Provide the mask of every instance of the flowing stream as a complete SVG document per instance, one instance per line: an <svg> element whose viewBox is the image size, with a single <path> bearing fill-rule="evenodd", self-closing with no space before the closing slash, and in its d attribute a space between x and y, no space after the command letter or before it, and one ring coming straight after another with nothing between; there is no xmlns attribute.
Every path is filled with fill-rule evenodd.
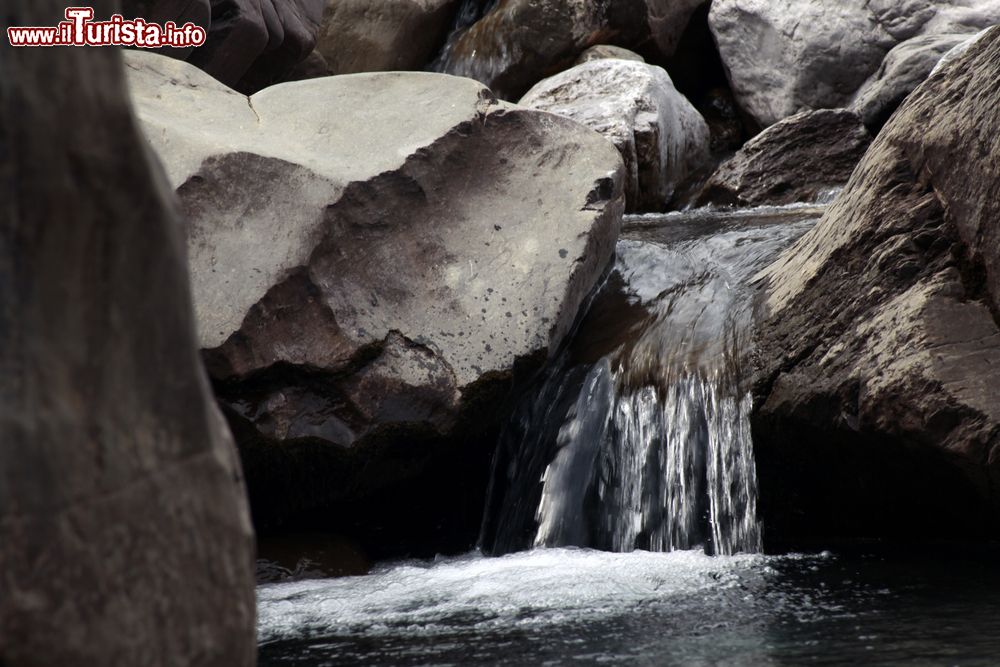
<svg viewBox="0 0 1000 667"><path fill-rule="evenodd" d="M819 208L798 206L739 212L698 212L631 218L618 248L615 268L569 347L553 365L518 410L498 448L490 506L484 524L482 547L492 553L505 553L530 547L576 546L623 552L635 550L668 551L700 547L719 555L760 552L762 539L756 511L757 485L749 420L752 405L743 372L753 314L753 276L814 223Z"/></svg>
<svg viewBox="0 0 1000 667"><path fill-rule="evenodd" d="M876 553L762 556L753 448L748 421L751 405L743 369L750 347L754 317L753 275L816 221L820 207L795 206L732 212L709 211L628 218L614 266L571 339L526 394L499 442L479 550L462 557L380 565L369 575L265 584L258 588L260 661L263 666L544 664L737 665L869 664L994 665L1000 648L1000 579L994 555Z"/></svg>

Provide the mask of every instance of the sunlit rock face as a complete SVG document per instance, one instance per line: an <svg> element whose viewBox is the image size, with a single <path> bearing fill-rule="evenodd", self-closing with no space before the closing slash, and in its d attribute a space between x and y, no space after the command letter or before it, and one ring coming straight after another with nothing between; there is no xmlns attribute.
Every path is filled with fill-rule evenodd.
<svg viewBox="0 0 1000 667"><path fill-rule="evenodd" d="M676 90L667 72L660 67L617 58L606 58L581 64L538 83L520 100L519 105L551 112L570 118L590 127L610 140L622 155L627 171L626 190L628 211L661 211L667 206L679 184L692 172L709 160L709 129L704 119L685 97Z"/></svg>
<svg viewBox="0 0 1000 667"><path fill-rule="evenodd" d="M814 0L717 0L711 5L710 24L738 102L761 127L766 127L784 118L804 110L846 107L868 78L877 71L889 51L897 45L918 36L952 33L974 33L1000 21L1000 0L934 2L930 0L912 0L902 3L895 0L848 0L841 2Z"/></svg>
<svg viewBox="0 0 1000 667"><path fill-rule="evenodd" d="M1000 334L996 315L1000 301L1000 132L1000 30L993 30L926 80L890 120L859 165L845 189L819 225L762 274L766 320L759 328L760 367L755 438L762 477L765 511L782 518L773 532L795 539L811 536L906 536L912 539L964 539L994 534L1000 464L1000 403L996 389L1000 374Z"/></svg>
<svg viewBox="0 0 1000 667"><path fill-rule="evenodd" d="M213 400L198 356L181 221L174 195L136 125L126 92L120 52L111 48L1 49L0 181L4 195L0 208L0 660L5 665L173 665L249 666L255 663L253 536L235 447ZM62 12L66 4L47 0L15 0L4 4L4 17L15 25L44 25ZM97 1L96 13L110 16L116 3Z"/></svg>
<svg viewBox="0 0 1000 667"><path fill-rule="evenodd" d="M396 548L473 539L499 414L517 368L535 366L564 340L585 298L610 262L624 204L621 157L600 135L567 119L500 103L478 82L439 74L393 73L332 77L275 86L247 99L178 61L130 53L131 88L148 136L165 163L189 219L189 253L201 341L208 367L240 441L258 524L278 523L315 511L351 530L376 531Z"/></svg>

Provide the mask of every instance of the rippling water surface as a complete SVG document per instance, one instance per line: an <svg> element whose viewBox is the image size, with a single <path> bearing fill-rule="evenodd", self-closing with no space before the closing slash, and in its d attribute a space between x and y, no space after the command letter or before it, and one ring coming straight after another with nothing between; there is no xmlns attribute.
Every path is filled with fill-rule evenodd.
<svg viewBox="0 0 1000 667"><path fill-rule="evenodd" d="M824 664L996 665L1000 659L1000 580L992 557L972 558L869 555L757 556L710 557L699 551L619 554L575 549L542 549L495 558L478 555L383 566L368 576L265 585L258 588L261 665L456 665L503 664L778 665Z"/></svg>
<svg viewBox="0 0 1000 667"><path fill-rule="evenodd" d="M701 665L1000 665L1000 568L995 554L901 552L876 555L705 555L758 551L761 543L755 512L756 485L741 364L752 314L751 278L763 264L808 229L822 208L796 206L742 211L708 211L629 218L614 269L573 340L527 396L499 445L491 508L484 522L483 544L500 558L480 555L383 565L367 576L266 584L258 588L261 665L560 665L564 664ZM566 547L599 546L618 553Z"/></svg>

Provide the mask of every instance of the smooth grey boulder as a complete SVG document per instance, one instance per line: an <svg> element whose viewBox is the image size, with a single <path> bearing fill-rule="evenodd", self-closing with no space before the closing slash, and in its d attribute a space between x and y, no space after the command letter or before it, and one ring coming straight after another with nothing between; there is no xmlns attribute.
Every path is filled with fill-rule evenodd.
<svg viewBox="0 0 1000 667"><path fill-rule="evenodd" d="M622 59L600 59L581 64L538 83L518 103L523 106L559 114L586 125L609 139L622 154L626 170L626 198L628 211L659 211L665 208L673 196L675 188L692 172L707 161L709 152L709 130L705 121L688 100L675 89L667 72L659 67Z"/></svg>
<svg viewBox="0 0 1000 667"><path fill-rule="evenodd" d="M751 139L732 157L721 165L708 179L697 199L699 205L729 205L748 206L816 202L846 183L873 139L857 114L846 109L804 112L778 122Z"/></svg>
<svg viewBox="0 0 1000 667"><path fill-rule="evenodd" d="M515 99L523 95L533 84L572 65L579 55L590 46L607 43L666 56L672 55L693 13L706 0L499 0L477 21L454 32L435 64L437 70L482 81L503 99Z"/></svg>
<svg viewBox="0 0 1000 667"><path fill-rule="evenodd" d="M888 52L879 68L857 92L851 105L871 131L876 132L881 128L910 92L928 77L938 62L948 51L969 38L969 34L940 34L916 37L901 43Z"/></svg>
<svg viewBox="0 0 1000 667"><path fill-rule="evenodd" d="M233 442L212 397L197 351L181 221L174 196L136 124L126 93L119 49L13 49L0 46L0 147L0 181L4 195L0 207L0 660L6 666L249 666L255 664L254 543L245 494ZM45 25L66 6L54 0L14 0L5 4L5 18L17 25ZM95 12L108 17L118 9L117 3L96 1Z"/></svg>
<svg viewBox="0 0 1000 667"><path fill-rule="evenodd" d="M842 193L818 225L762 274L764 317L758 330L754 436L765 514L781 518L770 526L772 537L879 538L937 541L996 539L1000 494L1000 320L1000 53L1000 29L993 29L951 64L919 86L884 127Z"/></svg>
<svg viewBox="0 0 1000 667"><path fill-rule="evenodd" d="M945 0L910 0L904 3L893 0L845 0L841 2L827 2L823 0L715 0L711 7L709 21L736 97L745 111L763 128L803 110L846 107L869 77L876 72L888 52L900 43L921 35L976 32L1000 21L1000 0Z"/></svg>
<svg viewBox="0 0 1000 667"><path fill-rule="evenodd" d="M189 219L189 251L202 348L241 445L257 524L279 523L315 510L343 531L368 531L358 539L387 541L386 549L441 548L450 540L468 548L477 523L494 435L516 369L533 367L560 344L612 256L623 210L623 170L620 155L600 135L560 116L498 104L486 88L474 81L430 73L357 74L283 84L246 99L179 61L129 53L131 91L149 139L163 159Z"/></svg>
<svg viewBox="0 0 1000 667"><path fill-rule="evenodd" d="M619 59L640 62L645 62L645 59L640 55L630 50L620 47L611 45L602 44L590 47L580 54L575 64L579 65L593 60L612 59Z"/></svg>
<svg viewBox="0 0 1000 667"><path fill-rule="evenodd" d="M326 8L316 47L325 59L332 74L339 74L399 70L423 70L443 45L457 6L457 0L326 0Z"/></svg>

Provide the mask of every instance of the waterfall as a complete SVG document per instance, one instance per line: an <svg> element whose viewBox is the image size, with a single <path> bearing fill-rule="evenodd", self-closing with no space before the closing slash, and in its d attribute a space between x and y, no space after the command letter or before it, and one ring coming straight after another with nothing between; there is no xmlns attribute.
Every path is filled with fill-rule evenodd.
<svg viewBox="0 0 1000 667"><path fill-rule="evenodd" d="M753 276L813 223L816 209L791 207L740 213L699 212L636 219L619 245L614 270L583 321L573 343L558 357L517 411L498 448L490 503L484 523L482 547L501 553L526 547L585 546L614 551L691 549L701 546L713 554L759 553L763 539L757 513L757 484L750 425L752 402L744 371L752 324Z"/></svg>

